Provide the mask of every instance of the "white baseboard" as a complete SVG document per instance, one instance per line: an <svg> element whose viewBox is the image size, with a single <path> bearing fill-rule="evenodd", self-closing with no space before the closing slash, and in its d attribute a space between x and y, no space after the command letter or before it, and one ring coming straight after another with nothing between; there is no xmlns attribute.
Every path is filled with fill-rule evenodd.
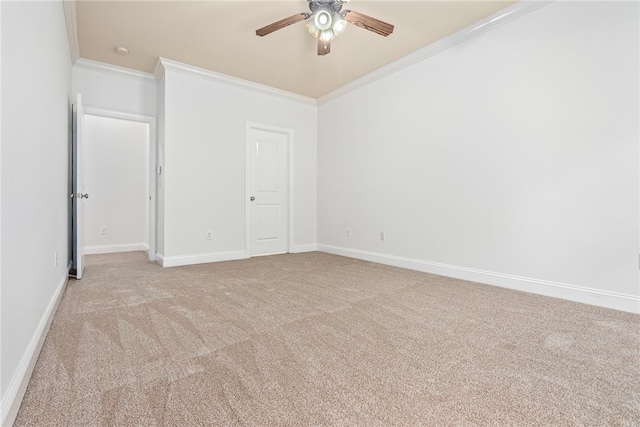
<svg viewBox="0 0 640 427"><path fill-rule="evenodd" d="M156 260L154 261L157 263L161 266L163 266L164 258L165 257L161 254L157 253L155 255Z"/></svg>
<svg viewBox="0 0 640 427"><path fill-rule="evenodd" d="M249 257L245 251L233 251L229 252L224 252L201 254L178 256L170 256L166 257L156 252L156 262L164 267L169 267L207 263L232 260L245 259ZM317 244L305 244L303 245L295 245L292 253L299 253L317 251Z"/></svg>
<svg viewBox="0 0 640 427"><path fill-rule="evenodd" d="M246 258L245 251L239 251L223 252L199 254L180 256L162 256L157 254L158 262L164 267L170 267L190 265L206 263L244 259Z"/></svg>
<svg viewBox="0 0 640 427"><path fill-rule="evenodd" d="M328 245L318 244L318 251L389 265L476 282L511 289L553 297L634 313L640 313L640 297L634 295L624 294L548 281L510 275L427 261L352 249Z"/></svg>
<svg viewBox="0 0 640 427"><path fill-rule="evenodd" d="M84 246L84 254L87 255L98 254L117 253L121 252L142 251L148 251L148 246L143 243L139 243L135 244L126 244L112 245L90 246Z"/></svg>
<svg viewBox="0 0 640 427"><path fill-rule="evenodd" d="M16 417L36 363L45 340L48 331L67 283L69 274L69 268L67 268L52 297L25 351L6 391L0 404L1 411L0 418L0 425L7 427L12 426Z"/></svg>
<svg viewBox="0 0 640 427"><path fill-rule="evenodd" d="M293 253L297 253L310 252L317 251L317 245L315 244L304 244L302 245L295 245L293 248Z"/></svg>

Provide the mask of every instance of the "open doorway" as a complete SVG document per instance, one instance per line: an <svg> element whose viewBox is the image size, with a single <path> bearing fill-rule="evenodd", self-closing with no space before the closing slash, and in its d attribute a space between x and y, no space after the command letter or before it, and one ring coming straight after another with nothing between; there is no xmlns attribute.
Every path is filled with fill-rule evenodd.
<svg viewBox="0 0 640 427"><path fill-rule="evenodd" d="M155 261L155 119L148 117L97 109L85 108L85 178L87 193L91 195L85 206L84 237L84 254L95 254L144 250L148 252L150 261Z"/></svg>

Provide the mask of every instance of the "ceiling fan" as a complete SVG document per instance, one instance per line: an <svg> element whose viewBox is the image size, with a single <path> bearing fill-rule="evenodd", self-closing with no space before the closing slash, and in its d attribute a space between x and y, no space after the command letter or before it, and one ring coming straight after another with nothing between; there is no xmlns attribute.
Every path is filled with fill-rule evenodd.
<svg viewBox="0 0 640 427"><path fill-rule="evenodd" d="M299 13L280 20L256 30L256 36L264 36L298 22L312 18L306 25L307 30L318 39L317 55L325 55L330 53L331 40L341 34L345 29L347 22L381 35L386 37L393 32L394 26L385 22L357 12L349 10L342 11L343 6L349 0L308 0L310 12Z"/></svg>

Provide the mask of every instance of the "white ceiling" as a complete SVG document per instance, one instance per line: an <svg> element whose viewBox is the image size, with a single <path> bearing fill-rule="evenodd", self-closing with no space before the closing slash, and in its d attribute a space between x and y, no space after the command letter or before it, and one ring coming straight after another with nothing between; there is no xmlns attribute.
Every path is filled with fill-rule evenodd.
<svg viewBox="0 0 640 427"><path fill-rule="evenodd" d="M80 57L150 73L162 57L313 98L318 98L352 81L496 12L514 3L514 1L452 0L428 1L387 1L353 0L343 8L363 13L395 25L394 33L386 38L350 24L343 34L332 42L331 53L325 56L316 56L316 41L304 28L304 22L297 23L264 37L255 36L255 30L280 19L308 10L307 0L263 1L183 1L77 0L76 4L77 30ZM115 53L115 46L124 46L131 52L124 57Z"/></svg>

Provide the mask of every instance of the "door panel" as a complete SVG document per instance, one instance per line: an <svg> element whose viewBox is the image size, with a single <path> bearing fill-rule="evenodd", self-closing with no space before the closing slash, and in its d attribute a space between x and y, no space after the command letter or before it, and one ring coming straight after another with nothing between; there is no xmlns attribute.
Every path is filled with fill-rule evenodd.
<svg viewBox="0 0 640 427"><path fill-rule="evenodd" d="M277 192L279 183L279 147L278 142L268 139L259 139L256 141L257 147L257 154L256 158L257 162L257 190L263 192Z"/></svg>
<svg viewBox="0 0 640 427"><path fill-rule="evenodd" d="M258 205L256 208L256 220L257 224L256 231L257 235L255 240L260 241L278 239L280 234L279 225L279 205Z"/></svg>
<svg viewBox="0 0 640 427"><path fill-rule="evenodd" d="M83 257L84 253L84 207L85 199L89 197L85 192L84 165L84 114L82 104L81 95L78 93L73 115L73 160L72 164L73 188L71 196L73 200L72 207L73 215L72 217L73 229L72 233L73 237L73 261L71 274L77 279L81 279L83 275L84 267Z"/></svg>
<svg viewBox="0 0 640 427"><path fill-rule="evenodd" d="M255 199L250 201L250 226L249 251L250 255L261 255L287 252L287 134L252 128L249 133L248 172L249 187L250 197Z"/></svg>

